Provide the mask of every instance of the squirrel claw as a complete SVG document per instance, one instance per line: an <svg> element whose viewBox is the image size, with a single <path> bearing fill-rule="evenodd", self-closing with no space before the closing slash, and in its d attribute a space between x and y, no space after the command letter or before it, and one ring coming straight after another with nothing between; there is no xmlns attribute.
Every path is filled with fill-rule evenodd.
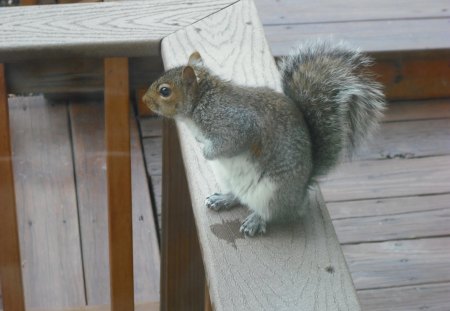
<svg viewBox="0 0 450 311"><path fill-rule="evenodd" d="M239 200L232 194L230 193L224 194L218 193L214 193L206 198L205 203L206 207L210 209L215 211L219 211L225 209L229 209L235 206L240 204Z"/></svg>
<svg viewBox="0 0 450 311"><path fill-rule="evenodd" d="M266 223L262 218L261 216L254 212L251 214L245 219L240 228L240 232L243 233L247 236L253 237L254 235L258 233L263 234L266 232Z"/></svg>

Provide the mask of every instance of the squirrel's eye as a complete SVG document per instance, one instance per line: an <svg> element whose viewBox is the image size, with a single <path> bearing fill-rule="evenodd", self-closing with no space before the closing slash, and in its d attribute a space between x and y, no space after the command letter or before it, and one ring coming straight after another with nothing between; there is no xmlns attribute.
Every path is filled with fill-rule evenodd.
<svg viewBox="0 0 450 311"><path fill-rule="evenodd" d="M171 89L165 86L164 86L159 89L159 92L162 97L166 97L170 96L171 92Z"/></svg>

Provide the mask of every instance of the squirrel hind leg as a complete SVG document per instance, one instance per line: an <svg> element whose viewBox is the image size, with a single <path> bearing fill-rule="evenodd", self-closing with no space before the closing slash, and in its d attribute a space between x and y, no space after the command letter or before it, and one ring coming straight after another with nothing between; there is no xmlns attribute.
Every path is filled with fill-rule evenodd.
<svg viewBox="0 0 450 311"><path fill-rule="evenodd" d="M246 234L244 235L252 237L256 234L264 234L266 231L266 222L258 213L254 212L253 212L245 219L240 228L240 232Z"/></svg>
<svg viewBox="0 0 450 311"><path fill-rule="evenodd" d="M230 209L236 206L241 205L241 203L237 197L233 194L230 192L225 194L219 193L215 193L207 197L205 201L205 204L207 208L215 211L226 210Z"/></svg>

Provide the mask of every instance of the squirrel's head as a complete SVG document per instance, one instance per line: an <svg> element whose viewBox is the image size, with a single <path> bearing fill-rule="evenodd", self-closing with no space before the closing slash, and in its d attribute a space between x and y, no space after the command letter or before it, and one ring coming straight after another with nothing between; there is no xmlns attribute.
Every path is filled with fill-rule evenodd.
<svg viewBox="0 0 450 311"><path fill-rule="evenodd" d="M199 52L194 52L190 57L187 65L174 68L166 72L154 82L152 84L143 96L144 103L154 112L163 116L172 118L179 116L188 115L194 107L198 92L198 72L203 63Z"/></svg>

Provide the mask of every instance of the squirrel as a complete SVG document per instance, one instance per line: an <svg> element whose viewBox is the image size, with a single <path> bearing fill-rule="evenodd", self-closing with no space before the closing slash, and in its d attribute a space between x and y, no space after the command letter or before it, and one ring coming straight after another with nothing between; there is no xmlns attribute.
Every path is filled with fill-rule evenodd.
<svg viewBox="0 0 450 311"><path fill-rule="evenodd" d="M224 210L240 205L246 205L252 212L242 223L240 231L247 236L266 233L267 222L297 219L308 208L314 182L338 164L345 155L350 155L377 127L385 106L385 98L380 84L374 80L369 70L373 60L361 52L348 47L343 42L313 41L299 46L286 57L282 57L277 63L282 79L283 94L264 87L245 87L222 79L208 69L198 52L194 52L190 57L187 65L168 70L150 86L142 99L150 109L158 114L185 123L201 144L204 157L209 160L223 193L215 193L206 198L206 206L214 211Z"/></svg>

